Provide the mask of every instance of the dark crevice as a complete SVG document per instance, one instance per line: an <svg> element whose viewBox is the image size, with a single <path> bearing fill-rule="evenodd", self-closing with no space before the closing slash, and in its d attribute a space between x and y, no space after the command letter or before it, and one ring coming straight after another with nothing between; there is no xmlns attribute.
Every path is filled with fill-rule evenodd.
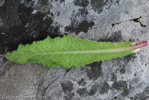
<svg viewBox="0 0 149 100"><path fill-rule="evenodd" d="M42 93L42 95L41 93L43 100L46 94L46 92L49 86L57 80L59 78L54 79L52 82L50 82L44 89L43 87Z"/></svg>
<svg viewBox="0 0 149 100"><path fill-rule="evenodd" d="M9 61L5 58L5 55L0 55L0 76L6 75L5 74L6 63L7 65Z"/></svg>
<svg viewBox="0 0 149 100"><path fill-rule="evenodd" d="M42 99L44 95L45 97L45 92L42 91L44 90L43 87L44 79L48 72L48 70L40 81L38 85L38 87L36 97L37 100L41 100L40 99L42 95Z"/></svg>
<svg viewBox="0 0 149 100"><path fill-rule="evenodd" d="M44 80L44 77L39 83L37 91L36 99L39 100L40 100L41 95L43 99L43 95L46 95L42 92L40 91L44 90L42 88Z"/></svg>
<svg viewBox="0 0 149 100"><path fill-rule="evenodd" d="M142 24L140 20L140 18L143 18L141 17L134 19L131 20L138 23L142 26L140 27L147 27L147 26Z"/></svg>
<svg viewBox="0 0 149 100"><path fill-rule="evenodd" d="M72 67L68 69L66 69L66 73L62 76L65 77L66 76L68 72L72 69Z"/></svg>
<svg viewBox="0 0 149 100"><path fill-rule="evenodd" d="M131 19L135 22L139 22L139 19L141 18L137 18L135 19Z"/></svg>
<svg viewBox="0 0 149 100"><path fill-rule="evenodd" d="M142 16L138 18L137 18L124 21L123 22L113 23L112 26L113 27L118 24L120 24L127 21L133 21L140 24L142 28L143 27L147 27L147 25L143 25L140 20L142 17Z"/></svg>
<svg viewBox="0 0 149 100"><path fill-rule="evenodd" d="M113 27L116 25L122 23L120 22L121 23L116 23L112 24L112 28Z"/></svg>

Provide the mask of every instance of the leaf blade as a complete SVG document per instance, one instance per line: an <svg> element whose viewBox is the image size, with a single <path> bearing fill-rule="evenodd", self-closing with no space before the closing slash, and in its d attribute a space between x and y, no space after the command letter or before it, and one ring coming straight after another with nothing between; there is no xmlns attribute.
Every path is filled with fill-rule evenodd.
<svg viewBox="0 0 149 100"><path fill-rule="evenodd" d="M42 41L34 42L31 44L23 45L19 45L18 49L17 51L9 52L6 54L6 58L12 61L14 61L18 63L25 63L30 62L37 63L41 63L46 66L48 65L49 67L56 66L63 66L69 68L72 66L78 66L87 64L92 62L115 58L125 56L130 54L133 53L133 50L127 48L133 44L130 42L122 42L116 43L106 42L102 42L90 41L86 39L84 39L84 40L77 37L74 38L69 35L67 36L65 36L62 38L57 37L59 38L52 39L49 37Z"/></svg>

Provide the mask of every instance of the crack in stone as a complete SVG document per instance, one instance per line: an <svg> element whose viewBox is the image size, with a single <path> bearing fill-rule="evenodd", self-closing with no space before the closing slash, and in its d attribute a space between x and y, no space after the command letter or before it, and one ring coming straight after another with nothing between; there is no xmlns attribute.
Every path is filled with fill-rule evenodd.
<svg viewBox="0 0 149 100"><path fill-rule="evenodd" d="M45 76L46 76L48 72L47 70L45 74L39 83L37 91L36 99L39 100L41 99L41 96L43 100L43 93L42 92L43 88L42 88L44 81ZM44 93L44 95L45 95L45 94Z"/></svg>
<svg viewBox="0 0 149 100"><path fill-rule="evenodd" d="M140 27L147 27L147 25L143 25L143 23L139 20L143 17L147 17L145 16L140 16L140 17L132 19L126 20L121 22L115 23L112 24L112 28L113 27L117 24L121 24L121 23L129 21L133 21L138 23L142 26Z"/></svg>
<svg viewBox="0 0 149 100"><path fill-rule="evenodd" d="M47 85L48 86L44 88L43 91L43 92L45 96L45 93L50 85L56 81L59 77L55 79Z"/></svg>
<svg viewBox="0 0 149 100"><path fill-rule="evenodd" d="M142 27L147 27L149 25L143 25L143 24L139 19L143 18L144 17L149 17L149 16L140 16L140 17L126 20L124 21L119 22L110 24L111 25L105 25L97 27L94 27L90 29L95 29L105 27L112 25L113 28L114 26L128 21L131 21L138 22L134 20L138 19L138 21Z"/></svg>
<svg viewBox="0 0 149 100"><path fill-rule="evenodd" d="M69 71L73 68L72 67L68 69L67 69L65 73L62 77L65 77L66 76L68 72L71 72Z"/></svg>
<svg viewBox="0 0 149 100"><path fill-rule="evenodd" d="M39 99L43 100L45 98L46 92L49 86L53 83L58 79L59 79L59 77L55 79L46 86L45 88L39 89L37 93L39 95L36 96L37 100L41 100ZM42 82L41 85L42 83L41 88L43 86L44 80L44 79L40 82ZM40 94L40 92L41 92L41 93Z"/></svg>
<svg viewBox="0 0 149 100"><path fill-rule="evenodd" d="M1 56L0 59L0 74L3 74L6 66L6 64L7 64L11 61L8 61L5 57L5 55L0 55Z"/></svg>
<svg viewBox="0 0 149 100"><path fill-rule="evenodd" d="M143 18L141 17L131 20L138 23L142 26L140 27L147 27L147 25L143 25L143 24L139 19Z"/></svg>
<svg viewBox="0 0 149 100"><path fill-rule="evenodd" d="M58 79L61 77L59 77L56 78L45 87L43 86L44 80L48 72L49 71L47 71L39 83L36 97L37 100L44 100L45 98L46 92L49 86L53 83ZM68 69L68 71L66 71L66 72L62 77L64 77L71 69L72 68Z"/></svg>

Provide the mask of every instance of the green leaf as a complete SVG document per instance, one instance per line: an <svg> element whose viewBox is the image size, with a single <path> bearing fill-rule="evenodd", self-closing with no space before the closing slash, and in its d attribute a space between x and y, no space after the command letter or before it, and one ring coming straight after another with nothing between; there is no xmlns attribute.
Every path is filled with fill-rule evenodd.
<svg viewBox="0 0 149 100"><path fill-rule="evenodd" d="M84 39L84 40L77 37L71 37L69 34L68 36L64 36L63 38L58 37L54 39L52 39L49 37L42 41L34 42L31 44L23 45L19 45L18 49L17 51L9 52L6 54L6 58L12 61L19 63L25 63L29 62L38 63L42 63L43 65L51 67L56 66L63 66L69 68L72 66L77 66L83 65L97 61L107 60L110 59L125 56L130 54L134 52L130 47L133 44L130 42L120 42L116 43L106 42L102 42L90 41L86 39Z"/></svg>

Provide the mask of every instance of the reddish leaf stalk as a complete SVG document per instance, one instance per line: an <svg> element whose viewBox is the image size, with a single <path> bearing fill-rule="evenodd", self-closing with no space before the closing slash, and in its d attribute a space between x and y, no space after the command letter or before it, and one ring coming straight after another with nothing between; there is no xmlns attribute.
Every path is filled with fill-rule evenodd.
<svg viewBox="0 0 149 100"><path fill-rule="evenodd" d="M148 45L148 41L144 41L137 43L131 46L131 49L135 50L139 50L139 49L144 47Z"/></svg>

